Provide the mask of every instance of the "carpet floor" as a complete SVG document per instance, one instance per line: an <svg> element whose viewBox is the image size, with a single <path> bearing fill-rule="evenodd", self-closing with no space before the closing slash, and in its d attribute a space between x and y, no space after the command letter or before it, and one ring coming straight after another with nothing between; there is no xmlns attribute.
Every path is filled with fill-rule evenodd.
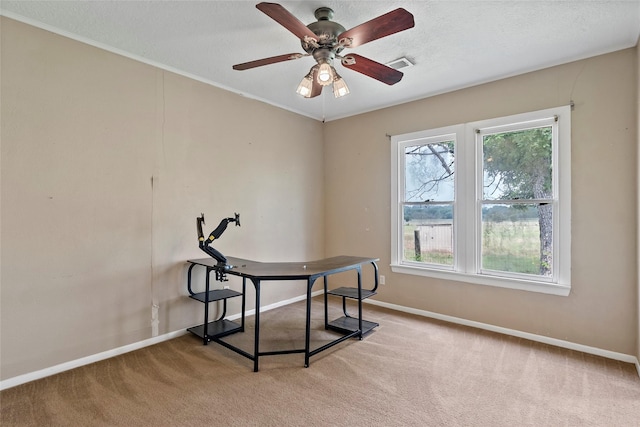
<svg viewBox="0 0 640 427"><path fill-rule="evenodd" d="M204 346L198 338L189 334L162 343L5 390L0 392L1 426L367 426L640 426L640 379L633 365L500 334L430 319L365 304L365 319L380 322L379 326L362 340L351 339L313 357L309 368L303 368L304 354L296 354L261 357L259 373L252 372L253 362L215 343ZM304 303L296 303L261 314L261 351L304 347ZM319 346L333 335L323 329L322 298L314 298L312 347ZM250 350L253 337L253 317L248 317L246 332L227 337L227 341ZM340 312L332 309L330 316L338 317Z"/></svg>

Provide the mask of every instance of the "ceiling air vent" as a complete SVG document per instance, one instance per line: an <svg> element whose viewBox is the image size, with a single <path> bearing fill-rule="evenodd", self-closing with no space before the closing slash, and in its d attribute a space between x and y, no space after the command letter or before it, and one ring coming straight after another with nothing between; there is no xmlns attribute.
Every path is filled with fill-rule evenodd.
<svg viewBox="0 0 640 427"><path fill-rule="evenodd" d="M398 70L404 68L409 67L414 65L410 60L405 57L404 57L397 59L385 64L386 65L394 69Z"/></svg>

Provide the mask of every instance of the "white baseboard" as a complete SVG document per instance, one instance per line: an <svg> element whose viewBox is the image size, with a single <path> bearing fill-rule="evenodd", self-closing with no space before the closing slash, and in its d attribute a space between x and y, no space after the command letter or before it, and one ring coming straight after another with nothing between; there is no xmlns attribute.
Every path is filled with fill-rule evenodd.
<svg viewBox="0 0 640 427"><path fill-rule="evenodd" d="M11 388L25 383L40 379L103 360L133 351L184 335L188 333L186 329L187 328L172 332L106 351L60 364L47 368L0 381L0 390ZM306 295L300 295L300 296L261 307L261 312L265 312L273 309L306 299ZM226 317L230 320L235 320L241 317L240 313ZM245 311L247 316L255 314L255 309ZM323 290L312 292L312 296L322 295Z"/></svg>
<svg viewBox="0 0 640 427"><path fill-rule="evenodd" d="M543 343L596 355L611 359L634 364L640 377L640 363L637 357L547 337L460 318L383 302L369 299L364 302L398 311L436 319L527 339ZM178 337L187 333L186 328L89 356L60 364L47 368L0 381L0 390L6 389L73 369L166 341ZM306 294L262 307L261 312L267 311L306 299ZM232 320L240 318L240 313L226 317ZM245 311L247 316L255 314L255 309ZM312 296L322 295L323 290L312 292Z"/></svg>
<svg viewBox="0 0 640 427"><path fill-rule="evenodd" d="M437 313L402 306L370 299L364 301L370 304L388 308L394 310L441 320L452 323L468 326L522 338L555 346L569 349L599 356L628 363L635 364L639 377L640 375L640 363L637 357L634 356L593 347L553 338L492 325Z"/></svg>
<svg viewBox="0 0 640 427"><path fill-rule="evenodd" d="M63 363L47 368L0 381L0 391L32 381L40 379L79 367L100 361L149 346L178 337L187 333L186 329L184 330L176 331L113 349L78 359Z"/></svg>

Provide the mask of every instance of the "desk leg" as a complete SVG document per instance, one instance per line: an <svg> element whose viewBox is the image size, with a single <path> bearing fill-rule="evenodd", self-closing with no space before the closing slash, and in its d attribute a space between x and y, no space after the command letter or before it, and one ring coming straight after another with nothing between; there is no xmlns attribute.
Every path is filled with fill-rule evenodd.
<svg viewBox="0 0 640 427"><path fill-rule="evenodd" d="M209 341L208 338L208 334L209 302L208 298L210 289L210 272L211 270L208 266L206 269L206 275L205 284L206 282L205 291L204 311L203 340L203 344L207 346Z"/></svg>
<svg viewBox="0 0 640 427"><path fill-rule="evenodd" d="M244 332L245 330L245 318L246 296L246 279L247 278L243 277L242 282L242 293L241 314L241 331Z"/></svg>
<svg viewBox="0 0 640 427"><path fill-rule="evenodd" d="M311 322L311 299L312 289L315 279L309 278L307 283L306 316L305 346L305 359L304 366L305 368L309 367L310 361L310 344Z"/></svg>
<svg viewBox="0 0 640 427"><path fill-rule="evenodd" d="M259 366L259 340L260 318L260 279L252 279L255 289L255 327L254 350L254 372L258 372Z"/></svg>
<svg viewBox="0 0 640 427"><path fill-rule="evenodd" d="M328 328L328 293L327 295L328 289L328 278L326 275L323 277L324 289L324 316L325 330L329 329Z"/></svg>
<svg viewBox="0 0 640 427"><path fill-rule="evenodd" d="M357 274L358 296L358 317L359 339L362 340L363 336L362 330L363 332L362 317L362 270L361 265L358 265L357 270Z"/></svg>

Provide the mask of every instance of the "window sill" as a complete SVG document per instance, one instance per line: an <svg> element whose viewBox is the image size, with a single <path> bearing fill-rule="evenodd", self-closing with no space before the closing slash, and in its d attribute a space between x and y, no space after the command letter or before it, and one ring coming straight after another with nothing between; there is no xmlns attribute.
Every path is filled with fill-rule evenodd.
<svg viewBox="0 0 640 427"><path fill-rule="evenodd" d="M422 268L396 264L392 264L391 269L394 273L398 273L414 275L461 282L497 287L562 296L568 296L570 292L571 286L544 282L531 281L491 276L485 276L468 274L457 272Z"/></svg>

